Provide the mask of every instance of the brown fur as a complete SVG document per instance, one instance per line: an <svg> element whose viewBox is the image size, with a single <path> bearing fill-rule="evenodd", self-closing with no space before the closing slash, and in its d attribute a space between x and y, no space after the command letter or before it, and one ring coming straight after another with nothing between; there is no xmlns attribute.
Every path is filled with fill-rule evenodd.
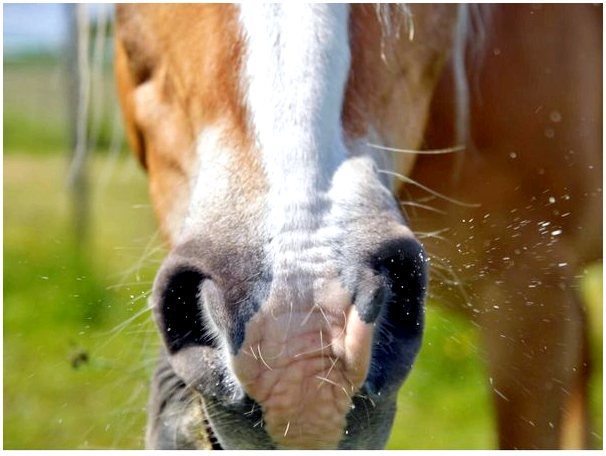
<svg viewBox="0 0 606 456"><path fill-rule="evenodd" d="M601 36L601 7L585 5L496 6L487 22L489 31L481 68L470 68L472 146L459 156L420 157L412 177L433 189L463 201L481 204L474 208L459 206L437 199L428 204L446 212L442 215L423 211L409 212L414 230L431 231L447 228L447 243L432 237L424 241L426 248L465 284L467 295L442 279L444 271L437 271L431 288L436 299L464 312L481 326L496 407L500 448L556 448L563 444L584 447L588 446L586 324L576 282L584 264L601 257L602 239ZM426 146L439 147L453 145L452 75L446 74L434 98ZM415 199L428 196L412 188L406 196ZM564 428L569 429L567 442L563 442Z"/></svg>
<svg viewBox="0 0 606 456"><path fill-rule="evenodd" d="M117 6L118 33L116 43L116 72L129 140L138 157L147 167L150 177L150 193L159 220L166 236L170 232L167 223L174 224L183 218L189 196L189 181L196 162L195 149L196 133L220 121L234 133L230 140L240 166L260 173L258 163L248 154L239 152L251 148L244 104L240 95L238 79L242 48L234 6L205 4L201 5L189 4L176 7L164 4L133 4ZM244 179L250 190L259 184L250 179Z"/></svg>

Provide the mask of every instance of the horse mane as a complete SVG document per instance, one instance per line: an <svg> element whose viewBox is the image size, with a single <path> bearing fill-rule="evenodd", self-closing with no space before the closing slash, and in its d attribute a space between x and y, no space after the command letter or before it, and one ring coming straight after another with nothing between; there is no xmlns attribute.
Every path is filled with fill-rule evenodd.
<svg viewBox="0 0 606 456"><path fill-rule="evenodd" d="M469 127L470 123L470 86L476 82L477 75L482 65L487 39L487 31L491 16L492 6L488 4L460 4L459 9L459 15L452 57L453 61L453 75L454 91L456 99L455 104L456 115L455 132L455 141L459 144L470 143Z"/></svg>

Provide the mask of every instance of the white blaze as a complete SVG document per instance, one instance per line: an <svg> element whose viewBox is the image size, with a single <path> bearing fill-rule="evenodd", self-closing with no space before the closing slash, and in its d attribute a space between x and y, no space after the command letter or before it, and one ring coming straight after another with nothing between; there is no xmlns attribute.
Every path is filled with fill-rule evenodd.
<svg viewBox="0 0 606 456"><path fill-rule="evenodd" d="M331 221L333 198L331 191L335 174L349 156L344 142L341 115L350 64L348 29L349 9L346 5L307 5L293 4L271 5L246 4L241 6L241 21L246 43L243 80L251 125L268 183L265 218L259 221L269 242L266 248L267 259L273 270L271 288L267 300L247 325L245 341L239 355L233 361L234 371L249 393L263 408L266 429L280 448L335 448L342 437L351 401L349 397L364 378L369 358L370 329L357 324L359 317L348 318L352 299L338 281L333 245L340 235L338 225ZM349 345L355 349L355 359L350 360ZM361 341L362 348L351 342L352 337Z"/></svg>
<svg viewBox="0 0 606 456"><path fill-rule="evenodd" d="M321 233L323 216L329 208L327 194L335 170L346 158L341 121L341 112L350 63L348 32L349 8L345 5L314 5L292 4L270 5L246 4L241 6L240 18L247 44L244 65L244 75L250 119L269 185L267 198L266 233L272 241L268 251L277 273L287 269L296 262L301 265L306 263L305 255L310 255L309 262L321 256L323 240L329 237L328 233ZM291 256L292 252L304 252L300 255Z"/></svg>

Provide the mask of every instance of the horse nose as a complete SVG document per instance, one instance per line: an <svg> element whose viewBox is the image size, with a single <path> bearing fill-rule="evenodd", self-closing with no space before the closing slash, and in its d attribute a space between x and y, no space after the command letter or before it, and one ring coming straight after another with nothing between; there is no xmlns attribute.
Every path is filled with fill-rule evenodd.
<svg viewBox="0 0 606 456"><path fill-rule="evenodd" d="M422 309L427 286L427 257L421 244L415 238L404 238L389 241L385 243L376 251L371 259L371 268L386 280L386 290L384 294L385 304L385 317L390 318L397 326L400 333L407 334L411 328L408 327L411 322L417 328L416 316L413 311Z"/></svg>
<svg viewBox="0 0 606 456"><path fill-rule="evenodd" d="M374 392L383 391L385 387L392 388L397 387L405 379L420 348L424 321L424 304L427 286L427 257L423 248L416 239L407 237L387 241L380 245L369 257L367 274L370 279L358 282L360 290L354 302L362 319L367 322L374 322L376 329L372 356L373 362L367 378L367 387Z"/></svg>

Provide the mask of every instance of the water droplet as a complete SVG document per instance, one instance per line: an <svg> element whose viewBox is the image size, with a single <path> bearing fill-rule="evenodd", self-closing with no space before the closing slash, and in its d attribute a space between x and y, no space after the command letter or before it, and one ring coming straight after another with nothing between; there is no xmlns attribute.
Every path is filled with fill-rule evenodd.
<svg viewBox="0 0 606 456"><path fill-rule="evenodd" d="M562 114L558 111L556 110L554 110L550 112L549 117L551 121L555 123L559 123L562 119Z"/></svg>

